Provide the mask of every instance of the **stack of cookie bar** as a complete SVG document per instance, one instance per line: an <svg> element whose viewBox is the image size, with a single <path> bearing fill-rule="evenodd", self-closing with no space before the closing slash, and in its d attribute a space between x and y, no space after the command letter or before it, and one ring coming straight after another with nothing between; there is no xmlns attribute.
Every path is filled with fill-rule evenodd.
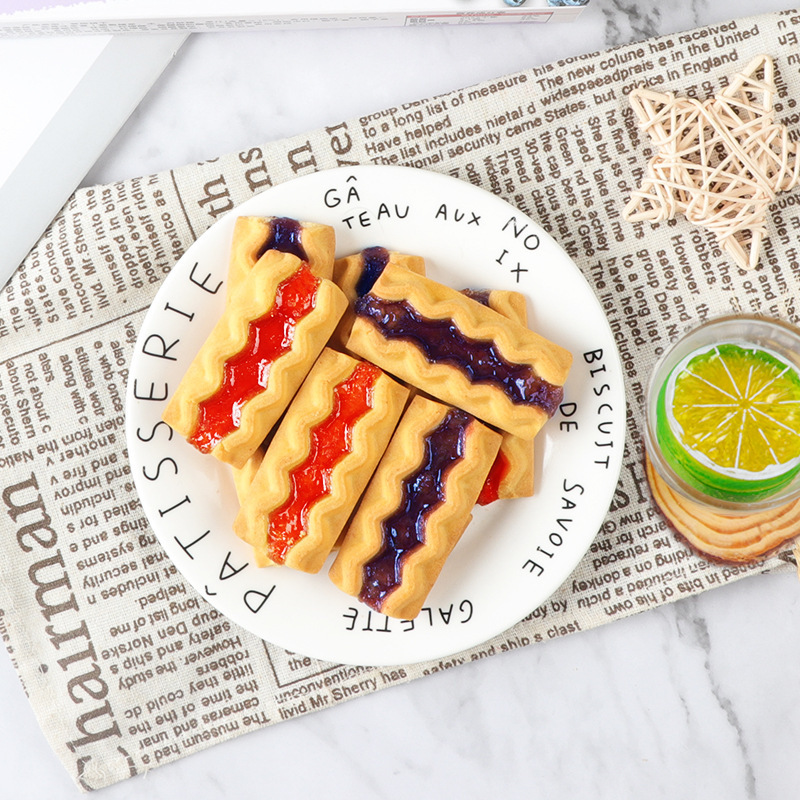
<svg viewBox="0 0 800 800"><path fill-rule="evenodd" d="M572 358L569 352L528 329L524 297L512 291L458 291L425 277L424 259L374 247L335 261L335 231L329 226L283 218L241 217L236 222L232 244L225 310L166 406L163 419L197 449L231 465L241 507L233 525L237 535L252 546L256 563L319 572L335 547L339 550L328 574L336 585L377 611L401 619L415 618L447 559L471 519L474 505L533 494L533 437L558 408Z"/></svg>

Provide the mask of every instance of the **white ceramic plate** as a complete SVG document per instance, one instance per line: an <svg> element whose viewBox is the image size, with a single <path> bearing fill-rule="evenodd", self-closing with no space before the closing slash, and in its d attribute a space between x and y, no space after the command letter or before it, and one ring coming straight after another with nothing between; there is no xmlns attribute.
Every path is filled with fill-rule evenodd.
<svg viewBox="0 0 800 800"><path fill-rule="evenodd" d="M562 584L586 552L604 519L618 479L625 435L625 403L622 373L613 335L598 300L574 263L546 232L506 202L457 178L400 167L362 166L309 174L255 196L218 221L189 248L165 281L143 322L131 364L127 401L127 433L131 465L144 510L164 549L191 584L220 612L262 638L290 650L334 662L368 665L388 665L437 659L481 643L508 628L541 605ZM371 611L333 586L324 571L313 576L278 567L260 569L250 560L250 549L231 532L238 505L229 469L214 458L201 455L159 420L166 401L160 400L173 390L222 311L228 253L235 217L242 215L277 215L322 222L335 226L339 257L373 245L425 256L429 276L454 287L516 289L528 296L531 327L574 353L574 364L566 385L564 404L536 439L536 496L475 508L473 521L449 559L420 616L413 622L393 620Z"/></svg>

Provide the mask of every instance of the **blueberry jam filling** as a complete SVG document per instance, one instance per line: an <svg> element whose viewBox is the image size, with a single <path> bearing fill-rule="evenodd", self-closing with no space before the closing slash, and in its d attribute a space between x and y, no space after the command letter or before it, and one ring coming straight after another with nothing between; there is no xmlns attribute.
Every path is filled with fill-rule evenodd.
<svg viewBox="0 0 800 800"><path fill-rule="evenodd" d="M380 611L388 594L401 583L403 565L411 553L424 544L428 517L445 499L446 472L464 457L467 428L474 419L468 414L458 409L451 409L436 428L425 437L422 462L418 468L403 480L401 501L397 509L382 522L383 545L378 554L363 566L363 581L359 599L372 608Z"/></svg>
<svg viewBox="0 0 800 800"><path fill-rule="evenodd" d="M270 221L270 235L257 253L257 259L270 249L294 255L303 261L309 261L301 242L302 234L302 226L296 219L276 217Z"/></svg>
<svg viewBox="0 0 800 800"><path fill-rule="evenodd" d="M490 340L478 340L465 336L451 319L426 319L405 300L391 301L368 294L356 301L355 308L356 314L369 320L378 327L384 337L391 339L403 339L412 343L421 350L429 362L451 365L463 371L472 384L489 383L499 385L513 404L539 407L551 417L563 399L563 389L548 382L537 376L529 365L511 363L502 356L496 344Z"/></svg>
<svg viewBox="0 0 800 800"><path fill-rule="evenodd" d="M377 246L364 249L361 254L363 263L363 269L356 286L356 292L358 297L362 297L368 293L382 273L388 262L389 258L389 252L383 247Z"/></svg>

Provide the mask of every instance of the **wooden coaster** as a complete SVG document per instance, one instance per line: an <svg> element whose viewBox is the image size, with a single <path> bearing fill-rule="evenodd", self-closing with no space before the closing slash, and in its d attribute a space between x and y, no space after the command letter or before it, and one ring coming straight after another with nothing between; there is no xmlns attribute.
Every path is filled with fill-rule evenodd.
<svg viewBox="0 0 800 800"><path fill-rule="evenodd" d="M646 458L646 473L654 499L664 515L678 533L695 549L710 559L736 563L751 562L767 555L800 534L800 499L774 509L746 515L723 515L693 502L674 492L656 472L648 458Z"/></svg>

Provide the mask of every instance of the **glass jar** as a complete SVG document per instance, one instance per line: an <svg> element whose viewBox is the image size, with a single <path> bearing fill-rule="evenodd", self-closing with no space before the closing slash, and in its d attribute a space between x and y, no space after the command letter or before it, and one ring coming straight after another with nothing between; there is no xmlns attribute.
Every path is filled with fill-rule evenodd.
<svg viewBox="0 0 800 800"><path fill-rule="evenodd" d="M737 315L711 319L689 331L672 344L654 367L647 394L645 437L647 454L655 471L671 489L690 500L721 514L750 514L778 507L800 497L800 330L781 320L752 316Z"/></svg>

